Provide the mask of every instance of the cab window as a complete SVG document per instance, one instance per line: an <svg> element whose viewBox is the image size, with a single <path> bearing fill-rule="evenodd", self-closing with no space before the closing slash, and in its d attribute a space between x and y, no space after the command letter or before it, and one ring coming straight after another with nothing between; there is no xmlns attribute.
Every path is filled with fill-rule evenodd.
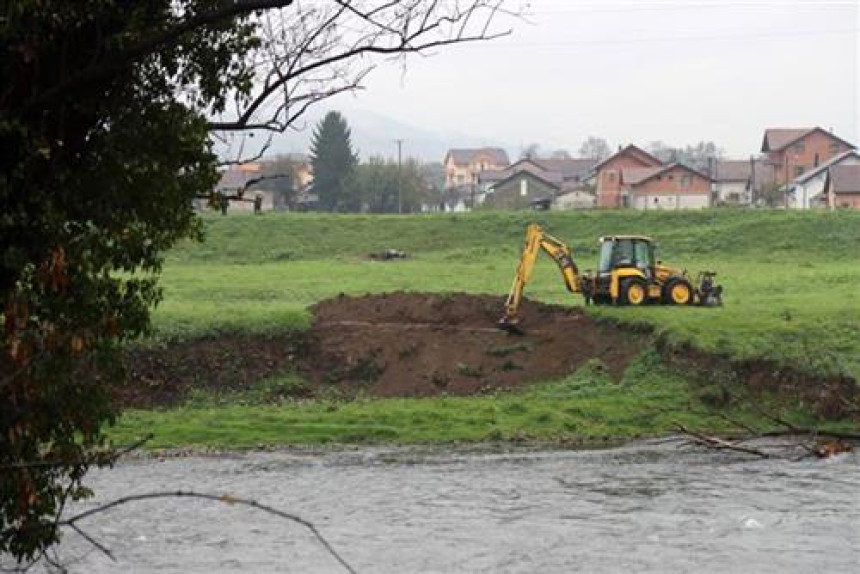
<svg viewBox="0 0 860 574"><path fill-rule="evenodd" d="M615 247L615 251L614 262L616 267L627 267L634 266L635 260L635 255L633 246L633 242L628 239L617 240Z"/></svg>
<svg viewBox="0 0 860 574"><path fill-rule="evenodd" d="M611 270L612 264L613 242L609 241L604 241L601 245L598 269L598 273L606 273Z"/></svg>
<svg viewBox="0 0 860 574"><path fill-rule="evenodd" d="M635 244L635 254L636 266L640 268L653 268L654 266L653 251L649 243L642 241L637 241Z"/></svg>

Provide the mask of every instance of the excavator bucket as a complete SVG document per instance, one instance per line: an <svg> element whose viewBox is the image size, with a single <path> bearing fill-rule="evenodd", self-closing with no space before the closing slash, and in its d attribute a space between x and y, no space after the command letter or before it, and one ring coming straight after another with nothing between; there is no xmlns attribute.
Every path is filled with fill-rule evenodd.
<svg viewBox="0 0 860 574"><path fill-rule="evenodd" d="M521 326L518 318L505 315L497 322L498 328L511 334L520 335L524 335L525 333Z"/></svg>

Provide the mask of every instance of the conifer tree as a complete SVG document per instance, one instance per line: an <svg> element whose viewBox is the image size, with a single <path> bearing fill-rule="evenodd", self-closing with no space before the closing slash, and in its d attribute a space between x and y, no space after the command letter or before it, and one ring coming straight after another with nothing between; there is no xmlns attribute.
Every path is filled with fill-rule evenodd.
<svg viewBox="0 0 860 574"><path fill-rule="evenodd" d="M350 192L349 182L358 159L352 147L350 130L344 117L338 111L331 111L319 123L315 129L311 147L311 159L314 177L313 190L318 195L320 208L327 211L356 211L360 208L358 195Z"/></svg>

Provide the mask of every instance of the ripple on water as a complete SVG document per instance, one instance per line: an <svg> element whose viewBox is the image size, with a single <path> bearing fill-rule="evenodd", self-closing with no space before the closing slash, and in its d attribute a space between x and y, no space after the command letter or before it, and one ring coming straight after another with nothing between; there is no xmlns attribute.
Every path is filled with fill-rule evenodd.
<svg viewBox="0 0 860 574"><path fill-rule="evenodd" d="M445 451L422 449L375 448L322 452L249 453L227 457L195 457L125 462L112 470L93 473L91 483L99 497L77 509L132 493L184 489L237 495L287 510L310 520L358 571L365 572L721 572L860 572L860 463L855 453L830 461L779 462L679 449L670 443L638 445L604 451ZM118 565L91 549L75 534L68 534L61 554L71 560L70 572L339 572L338 566L305 529L251 510L205 502L170 499L133 504L93 518L84 525L116 554Z"/></svg>

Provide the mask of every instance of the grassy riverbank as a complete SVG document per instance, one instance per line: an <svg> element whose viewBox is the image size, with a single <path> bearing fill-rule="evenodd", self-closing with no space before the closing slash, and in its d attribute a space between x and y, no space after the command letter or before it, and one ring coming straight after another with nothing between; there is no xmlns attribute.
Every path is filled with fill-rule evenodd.
<svg viewBox="0 0 860 574"><path fill-rule="evenodd" d="M744 407L742 401L729 408L710 408L712 389L689 379L662 364L656 354L646 353L629 368L622 382L613 382L595 361L562 380L531 387L526 391L467 397L447 397L412 399L363 399L344 401L334 398L268 403L267 393L280 384L296 384L295 380L270 381L262 388L243 393L200 394L183 407L168 410L127 412L111 434L115 443L130 443L147 431L155 433L147 448L205 447L244 448L291 444L359 443L439 443L463 441L519 441L593 445L676 432L678 423L701 431L737 433L743 429L729 420L762 430L780 428L753 410ZM781 413L800 427L822 425L832 429L851 428L850 423L821 423L800 410Z"/></svg>
<svg viewBox="0 0 860 574"><path fill-rule="evenodd" d="M356 294L398 291L490 293L503 296L515 270L525 224L536 220L573 247L581 269L594 266L599 234L638 233L657 239L663 260L690 270L715 269L726 289L725 308L589 308L589 313L616 320L649 324L670 341L684 341L734 359L764 357L814 373L860 375L860 213L797 213L750 211L660 212L516 213L390 217L269 214L262 216L206 216L207 242L180 246L169 255L164 274L165 299L155 314L156 342L161 344L230 332L261 334L306 329L311 319L306 306L341 293ZM124 415L111 436L122 443L151 430L157 435L151 446L199 445L241 447L278 443L363 442L435 442L439 441L629 437L670 433L675 421L710 430L728 429L726 419L706 414L709 398L698 383L664 365L654 365L654 356L647 353L629 369L621 383L611 382L593 368L522 392L461 398L328 400L270 402L253 393L198 396L185 406L165 411L132 411ZM583 301L566 293L554 265L545 259L540 261L526 296L547 302L581 306ZM407 250L412 258L388 263L369 261L365 255L388 248ZM738 411L731 415L758 426L767 426L760 416ZM293 374L265 384L292 384Z"/></svg>

